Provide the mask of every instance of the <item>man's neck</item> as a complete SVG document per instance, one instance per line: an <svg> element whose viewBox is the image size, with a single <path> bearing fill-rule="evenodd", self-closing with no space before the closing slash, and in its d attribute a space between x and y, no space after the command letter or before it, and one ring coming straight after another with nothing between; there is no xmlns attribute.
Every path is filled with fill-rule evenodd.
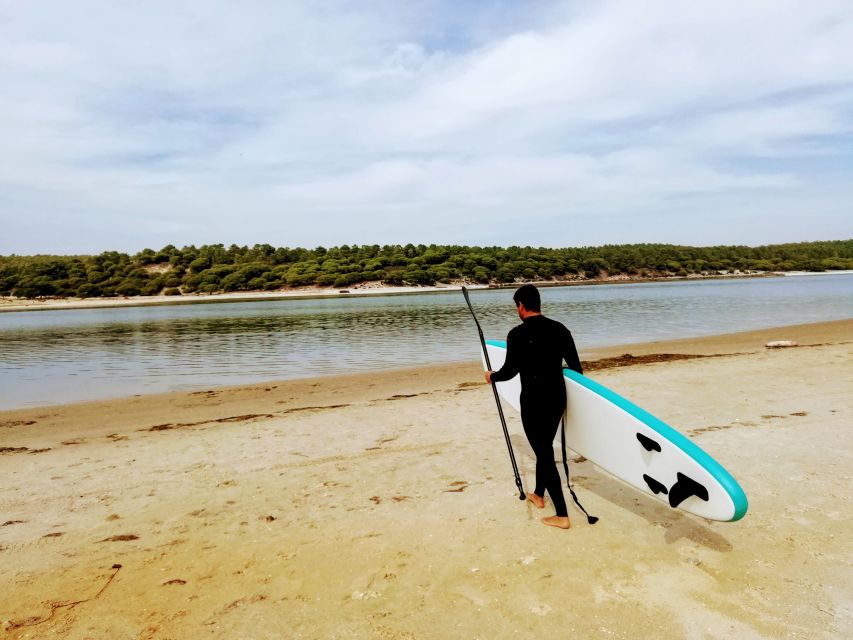
<svg viewBox="0 0 853 640"><path fill-rule="evenodd" d="M521 315L521 319L523 320L527 320L529 318L542 315L541 311L529 311L525 310Z"/></svg>

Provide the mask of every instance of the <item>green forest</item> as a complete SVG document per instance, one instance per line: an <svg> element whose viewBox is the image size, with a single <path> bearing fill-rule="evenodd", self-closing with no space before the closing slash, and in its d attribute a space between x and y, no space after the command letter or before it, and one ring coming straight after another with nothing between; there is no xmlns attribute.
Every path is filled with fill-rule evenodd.
<svg viewBox="0 0 853 640"><path fill-rule="evenodd" d="M760 246L725 246L695 247L664 244L610 245L578 248L480 247L441 245L346 245L330 248L277 248L265 243L250 247L220 244L177 248L170 245L157 251L147 248L134 255L112 251L90 256L0 256L0 295L23 298L143 296L246 291L272 291L298 287L325 287L344 288L374 281L387 285L433 285L437 283L472 283L502 285L525 281L554 282L626 277L635 279L718 275L722 273L853 270L853 239Z"/></svg>

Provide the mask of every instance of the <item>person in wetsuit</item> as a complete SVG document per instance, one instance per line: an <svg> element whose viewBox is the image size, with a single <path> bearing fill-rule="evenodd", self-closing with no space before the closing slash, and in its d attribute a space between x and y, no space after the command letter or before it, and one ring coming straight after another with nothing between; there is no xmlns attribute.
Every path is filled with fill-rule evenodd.
<svg viewBox="0 0 853 640"><path fill-rule="evenodd" d="M521 379L521 392L520 403L523 428L536 457L536 488L526 496L537 508L544 508L544 497L547 490L555 507L556 515L542 519L545 524L565 529L570 528L570 522L553 451L553 442L566 407L566 390L562 371L564 360L570 369L582 374L582 368L572 335L563 324L542 315L539 291L534 285L528 284L519 288L513 296L522 324L512 329L507 336L507 352L504 364L498 371L487 371L485 375L487 383L506 381L520 373Z"/></svg>

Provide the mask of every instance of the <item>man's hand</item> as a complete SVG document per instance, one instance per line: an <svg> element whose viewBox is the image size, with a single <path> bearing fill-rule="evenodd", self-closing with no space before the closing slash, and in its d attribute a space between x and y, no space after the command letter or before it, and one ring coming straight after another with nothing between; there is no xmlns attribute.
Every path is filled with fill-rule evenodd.
<svg viewBox="0 0 853 640"><path fill-rule="evenodd" d="M485 374L485 381L488 383L486 384L491 384L491 376L493 372L491 371L486 371Z"/></svg>

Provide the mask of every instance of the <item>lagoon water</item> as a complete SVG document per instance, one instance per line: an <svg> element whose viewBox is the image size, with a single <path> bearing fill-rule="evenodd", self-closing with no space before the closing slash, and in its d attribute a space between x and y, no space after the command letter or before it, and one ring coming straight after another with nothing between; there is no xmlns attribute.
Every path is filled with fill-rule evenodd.
<svg viewBox="0 0 853 640"><path fill-rule="evenodd" d="M460 291L443 293L118 308L39 311L0 314L0 409L47 405L112 397L413 366L479 359L479 338ZM685 281L543 288L543 312L570 326L581 353L599 346L690 337L853 317L853 273L745 279ZM471 291L471 299L487 337L502 338L518 322L510 289Z"/></svg>

